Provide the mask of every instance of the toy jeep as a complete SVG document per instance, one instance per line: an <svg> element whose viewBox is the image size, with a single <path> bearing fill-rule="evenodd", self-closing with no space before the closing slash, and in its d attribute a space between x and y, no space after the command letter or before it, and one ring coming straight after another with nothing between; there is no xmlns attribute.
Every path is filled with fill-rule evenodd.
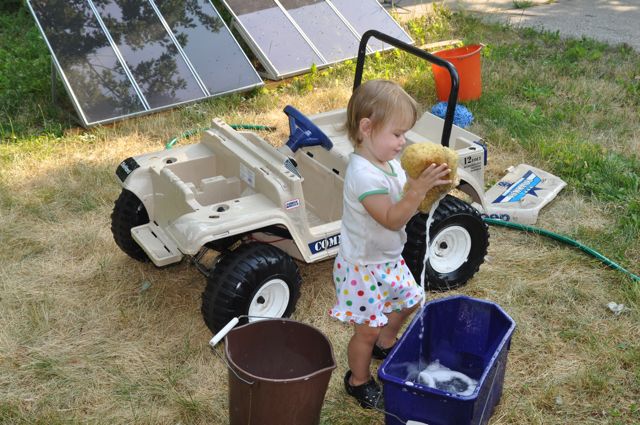
<svg viewBox="0 0 640 425"><path fill-rule="evenodd" d="M311 263L334 257L339 249L344 171L353 148L342 128L347 116L344 109L307 117L288 105L283 111L288 115L291 133L286 145L276 148L252 132L236 131L217 118L198 143L125 159L116 171L123 188L112 213L112 231L117 245L129 256L140 261L150 261L160 267L179 262L188 257L205 274L207 281L202 300L202 313L207 326L215 333L234 317L285 317L293 313L302 281L295 260ZM488 244L488 229L477 210L461 200L448 195L440 203L434 215L430 231L430 252L425 271L427 289L441 290L462 285L472 277L484 260ZM363 36L357 64L355 87L360 83L367 39L372 36L449 68L452 76L452 96L445 121L426 112L406 135L407 143L432 143L440 138L459 154L460 188L481 204L485 153L477 136L452 125L458 83L455 69L448 62L378 32L371 31ZM407 225L408 239L403 254L416 279L420 279L425 257L426 214L417 214ZM201 260L210 249L220 252L213 265L208 266Z"/></svg>

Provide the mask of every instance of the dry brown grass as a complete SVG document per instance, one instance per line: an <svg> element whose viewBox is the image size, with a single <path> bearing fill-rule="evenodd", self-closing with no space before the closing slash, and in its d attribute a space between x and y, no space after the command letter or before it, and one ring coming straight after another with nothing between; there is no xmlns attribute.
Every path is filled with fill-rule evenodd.
<svg viewBox="0 0 640 425"><path fill-rule="evenodd" d="M161 149L169 138L218 116L229 122L277 125L277 132L262 135L275 145L281 143L288 131L282 108L289 103L310 114L346 106L351 83L340 82L302 93L270 87L270 93L227 105L204 103L87 131L73 130L60 139L46 138L0 147L5 166L0 171L0 415L0 423L82 424L227 424L227 372L218 346L214 355L207 344L211 335L200 317L200 296L206 280L187 262L162 269L133 261L118 249L110 234L110 214L120 189L113 172L122 158ZM453 292L489 300L500 305L517 323L510 350L502 400L491 420L491 424L628 424L640 422L638 402L640 394L638 287L579 251L532 234L492 227L488 259L468 285ZM345 396L341 381L346 369L346 345L352 330L326 315L334 300L330 261L314 264L299 264L304 284L294 319L314 325L330 338L338 364L327 392L321 419L323 424L384 424L381 413L363 410ZM538 222L539 227L573 235L580 229L605 232L616 214L567 188L543 210ZM491 148L486 180L492 182L502 176L506 167L530 160L530 154L516 144L499 143ZM617 317L605 308L609 301L624 302L629 309ZM607 128L588 136L593 140L608 140ZM610 140L614 149L634 151L638 144L619 145ZM636 117L629 129L636 141L640 132ZM508 139L507 131L493 130L494 139ZM481 123L470 130L483 135ZM430 299L453 294L429 294Z"/></svg>
<svg viewBox="0 0 640 425"><path fill-rule="evenodd" d="M111 207L120 189L112 172L122 158L160 148L167 135L181 131L172 125L178 112L166 113L85 133L90 136L71 135L60 140L43 140L39 149L16 149L10 168L2 170L2 178L11 183L10 203L5 202L0 220L1 295L0 366L3 417L26 423L227 423L226 367L207 345L210 334L201 319L199 309L204 278L187 263L162 269L133 261L118 250L109 233ZM609 354L632 346L640 335L636 310L616 317L605 308L608 301L623 299L620 277L572 249L533 235L492 227L489 257L477 276L458 292L498 303L518 322L509 357L503 399L493 418L493 424L612 422L613 409L630 409L637 393L637 351L613 357ZM326 315L333 302L330 261L317 264L300 264L304 286L294 319L319 327L331 340L339 366L333 374L323 410L323 424L384 423L381 413L363 411L344 396L341 380L347 366L345 349L351 330ZM607 227L607 212L567 189L542 213L539 226L569 232L579 223L596 229ZM348 95L347 87L336 90L318 90L299 99L284 99L252 114L235 113L231 116L244 122L277 123L281 137L286 123L280 111L283 102L302 104L306 113L339 107ZM493 151L488 177L500 175L506 166L526 160L525 152Z"/></svg>

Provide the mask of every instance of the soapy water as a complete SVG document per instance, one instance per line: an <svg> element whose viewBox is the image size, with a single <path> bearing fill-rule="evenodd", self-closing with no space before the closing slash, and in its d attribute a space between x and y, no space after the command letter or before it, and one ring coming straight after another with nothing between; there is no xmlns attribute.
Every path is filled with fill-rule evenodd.
<svg viewBox="0 0 640 425"><path fill-rule="evenodd" d="M437 359L422 369L419 364L411 363L404 364L406 372L405 384L411 386L417 383L449 393L456 394L462 396L469 396L473 394L479 382L462 373L451 369L443 365Z"/></svg>
<svg viewBox="0 0 640 425"><path fill-rule="evenodd" d="M398 365L405 368L406 372L405 385L409 386L413 386L417 383L445 392L462 396L469 396L473 394L477 387L478 381L473 379L462 373L451 369L441 364L438 359L434 360L425 367L423 367L423 345L422 341L424 337L424 315L420 313L420 331L418 337L421 342L419 345L418 362ZM433 221L434 214L445 194L433 203L430 210L425 225L425 251L423 263L420 279L420 284L425 294L421 302L421 309L423 309L426 301L426 288L425 284L426 270L430 252L430 228Z"/></svg>
<svg viewBox="0 0 640 425"><path fill-rule="evenodd" d="M433 203L429 212L428 217L425 224L425 252L423 261L423 265L420 278L420 284L425 294L421 302L421 308L424 307L426 300L426 289L425 285L426 271L428 261L430 253L429 251L430 245L430 228L433 221L434 214L438 207L440 202L446 195L445 194Z"/></svg>
<svg viewBox="0 0 640 425"><path fill-rule="evenodd" d="M426 289L425 285L426 269L429 256L429 252L430 238L429 233L431 225L433 221L434 214L439 205L440 201L447 195L443 195L432 204L428 217L425 224L425 251L420 279L420 285L423 290L424 295L421 302L420 308L423 309L426 301ZM418 337L421 342L424 336L424 318L422 314L420 314L420 331ZM419 368L422 364L422 342L419 349Z"/></svg>

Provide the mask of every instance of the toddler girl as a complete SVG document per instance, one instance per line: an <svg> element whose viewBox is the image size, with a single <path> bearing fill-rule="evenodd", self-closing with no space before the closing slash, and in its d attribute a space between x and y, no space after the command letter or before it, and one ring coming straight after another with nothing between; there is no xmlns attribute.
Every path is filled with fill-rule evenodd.
<svg viewBox="0 0 640 425"><path fill-rule="evenodd" d="M416 212L427 191L436 186L451 183L445 178L450 171L446 164L429 166L417 179L409 179L407 189L403 194L403 188L408 179L396 158L405 144L405 133L416 123L418 112L416 103L398 84L385 80L370 80L359 86L353 93L348 105L346 126L349 138L354 145L354 151L350 156L344 180L343 200L344 204L341 233L341 246L334 263L333 276L338 301L330 311L332 317L353 325L354 333L348 345L348 360L349 370L343 379L347 393L357 399L363 408L381 406L381 389L370 373L371 358L384 359L395 343L400 328L424 297L423 290L416 282L401 255L406 240L405 225Z"/></svg>

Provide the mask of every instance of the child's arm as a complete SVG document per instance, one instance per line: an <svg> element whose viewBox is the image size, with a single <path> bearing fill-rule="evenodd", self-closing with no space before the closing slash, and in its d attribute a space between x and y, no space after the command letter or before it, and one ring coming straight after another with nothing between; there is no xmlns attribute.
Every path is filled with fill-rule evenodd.
<svg viewBox="0 0 640 425"><path fill-rule="evenodd" d="M417 179L408 178L408 187L402 199L394 204L389 194L380 194L368 196L361 201L367 212L379 223L383 226L391 230L399 230L404 226L417 211L418 207L428 191L434 187L451 183L451 180L445 180L443 179L450 171L447 164L441 164L437 166L433 163L425 169Z"/></svg>

